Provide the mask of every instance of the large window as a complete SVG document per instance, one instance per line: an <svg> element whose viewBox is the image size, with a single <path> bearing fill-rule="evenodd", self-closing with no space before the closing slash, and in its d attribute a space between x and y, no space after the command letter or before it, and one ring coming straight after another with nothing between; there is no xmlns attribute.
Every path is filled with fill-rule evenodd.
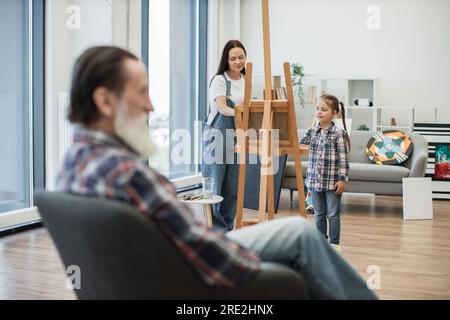
<svg viewBox="0 0 450 320"><path fill-rule="evenodd" d="M31 136L32 128L31 105L30 100L32 96L30 91L31 71L31 36L30 27L32 22L30 4L28 0L1 0L0 5L0 42L1 46L0 55L0 179L0 212L10 211L30 207L33 181L32 176L32 141Z"/></svg>
<svg viewBox="0 0 450 320"><path fill-rule="evenodd" d="M73 128L67 120L71 72L76 58L87 48L98 45L115 45L129 50L138 56L141 56L141 40L142 26L141 21L143 0L46 0L46 142L46 149L47 187L52 189L63 157L72 140Z"/></svg>
<svg viewBox="0 0 450 320"><path fill-rule="evenodd" d="M198 128L199 110L203 109L205 98L204 94L206 67L204 58L206 31L204 28L206 16L206 1L198 0L149 0L149 63L150 95L154 104L155 110L150 119L150 125L153 136L160 147L159 153L150 160L151 165L157 168L171 179L178 179L193 176L199 174L197 165L199 157Z"/></svg>
<svg viewBox="0 0 450 320"><path fill-rule="evenodd" d="M72 128L66 119L69 96L69 86L71 69L76 58L86 48L96 45L116 45L130 50L148 63L150 82L150 94L156 110L150 117L150 130L159 148L159 152L150 159L151 164L171 179L191 177L198 174L198 128L199 110L204 108L206 80L206 62L199 63L205 55L206 23L206 0L46 0L46 150L47 186L52 189L61 160L71 142ZM192 180L177 185L189 184Z"/></svg>

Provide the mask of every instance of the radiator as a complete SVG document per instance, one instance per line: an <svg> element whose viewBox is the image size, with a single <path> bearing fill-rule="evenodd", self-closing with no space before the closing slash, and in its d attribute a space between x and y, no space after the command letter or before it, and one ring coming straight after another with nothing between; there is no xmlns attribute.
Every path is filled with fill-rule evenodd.
<svg viewBox="0 0 450 320"><path fill-rule="evenodd" d="M58 96L58 148L59 163L61 163L68 149L72 143L73 133L73 126L67 119L70 97L69 92L60 92Z"/></svg>

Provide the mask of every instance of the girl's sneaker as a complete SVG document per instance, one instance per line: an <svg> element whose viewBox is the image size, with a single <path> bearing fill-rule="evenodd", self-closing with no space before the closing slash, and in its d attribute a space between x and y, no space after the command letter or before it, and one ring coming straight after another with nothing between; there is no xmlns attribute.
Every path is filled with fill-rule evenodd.
<svg viewBox="0 0 450 320"><path fill-rule="evenodd" d="M331 244L330 242L331 247L337 251L335 252L341 253L341 249L340 245L336 244Z"/></svg>

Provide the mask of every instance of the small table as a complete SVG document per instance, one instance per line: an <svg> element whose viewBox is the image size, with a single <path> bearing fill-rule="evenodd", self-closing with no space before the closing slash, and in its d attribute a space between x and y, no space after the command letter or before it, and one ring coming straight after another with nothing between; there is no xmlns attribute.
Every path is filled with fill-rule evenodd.
<svg viewBox="0 0 450 320"><path fill-rule="evenodd" d="M212 205L223 201L223 197L222 197L218 195L214 195L212 199L208 199L190 200L180 200L180 201L193 204L202 204L203 206L206 223L208 227L212 227L213 226L212 221Z"/></svg>

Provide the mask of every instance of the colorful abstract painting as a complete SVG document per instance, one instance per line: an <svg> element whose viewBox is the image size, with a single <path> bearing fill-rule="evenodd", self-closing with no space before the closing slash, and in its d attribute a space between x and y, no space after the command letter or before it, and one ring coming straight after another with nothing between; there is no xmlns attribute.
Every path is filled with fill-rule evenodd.
<svg viewBox="0 0 450 320"><path fill-rule="evenodd" d="M413 150L413 144L408 135L400 131L394 130L377 131L367 144L366 153L370 160L379 165L393 165L405 162L411 154Z"/></svg>
<svg viewBox="0 0 450 320"><path fill-rule="evenodd" d="M439 145L435 145L435 166L434 179L441 180L450 180L450 144L443 144Z"/></svg>

